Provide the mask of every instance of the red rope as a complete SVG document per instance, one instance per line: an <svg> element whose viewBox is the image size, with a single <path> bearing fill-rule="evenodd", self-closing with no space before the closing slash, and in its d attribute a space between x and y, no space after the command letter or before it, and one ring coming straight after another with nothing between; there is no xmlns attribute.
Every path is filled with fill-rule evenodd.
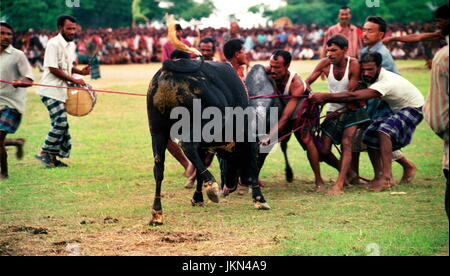
<svg viewBox="0 0 450 276"><path fill-rule="evenodd" d="M324 117L330 117L335 116L340 113L345 108L342 108L326 116L320 117L319 118L320 112L314 112L320 109L316 109L317 105L313 103L306 99L309 95L294 96L290 95L281 95L275 94L256 96L249 96L247 91L247 96L249 99L268 98L282 98L286 99L295 98L305 98L305 101L303 102L294 126L298 126L293 130L289 133L283 136L276 141L268 145L269 146L282 141L292 134L298 131L307 127L312 130L315 124L317 124L320 119ZM107 90L91 89L80 87L59 86L42 84L30 83L31 86L36 86L68 89L92 91L104 93L125 95L140 96L146 96L148 94L123 92ZM4 83L12 85L16 84L10 81L0 80L1 83ZM307 114L314 114L307 117L303 116L302 115L305 109Z"/></svg>
<svg viewBox="0 0 450 276"><path fill-rule="evenodd" d="M248 93L247 95L248 99L269 98L281 98L285 99L296 98L307 98L308 96L309 95L296 96L271 94L271 95L252 96L248 96ZM129 95L138 96L147 96L147 94L137 93L122 92L116 91L107 90L91 89L91 91L106 93L113 94ZM80 90L84 90L88 91L89 89L82 87L57 86L53 85L48 85L42 84L32 83L29 85L34 86L48 87L55 88L71 89ZM7 81L3 80L0 80L0 82L12 85L14 85L14 82Z"/></svg>
<svg viewBox="0 0 450 276"><path fill-rule="evenodd" d="M295 96L289 95L285 95L272 94L268 95L252 96L248 96L249 99L267 98L282 98L286 99L295 98L306 98L309 96L307 95Z"/></svg>
<svg viewBox="0 0 450 276"><path fill-rule="evenodd" d="M114 94L128 95L139 96L147 96L147 94L137 93L122 92L116 91L104 90L90 89L82 87L74 87L60 86L48 85L32 83L29 85L36 86L46 87L57 88L61 88L68 89L92 91L105 93ZM0 82L13 85L14 83L12 82L1 80L0 81Z"/></svg>
<svg viewBox="0 0 450 276"><path fill-rule="evenodd" d="M310 102L307 98L302 104L297 117L296 122L293 126L296 126L292 131L284 135L268 145L268 146L272 146L272 145L282 141L297 131L302 130L307 126L312 130L315 124L319 123L321 119L326 118L337 116L342 113L346 111L346 107L341 108L335 111L323 116L319 117L320 113L320 109L315 109L317 105ZM303 110L311 111L309 112L315 113L314 110L319 110L312 116L314 118L302 117ZM319 136L320 129L317 127L317 133L313 134L313 136Z"/></svg>

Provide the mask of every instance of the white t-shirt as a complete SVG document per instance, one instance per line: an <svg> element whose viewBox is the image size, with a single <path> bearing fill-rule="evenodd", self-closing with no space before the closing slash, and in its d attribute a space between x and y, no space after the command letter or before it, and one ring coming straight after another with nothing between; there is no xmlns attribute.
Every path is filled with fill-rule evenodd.
<svg viewBox="0 0 450 276"><path fill-rule="evenodd" d="M368 88L378 91L382 95L382 99L388 103L390 107L393 111L397 111L403 108L408 107L418 108L424 105L424 98L422 94L413 84L403 77L399 75L386 70L382 68L379 76L377 81Z"/></svg>
<svg viewBox="0 0 450 276"><path fill-rule="evenodd" d="M7 81L21 80L25 77L34 80L31 67L24 53L10 45L0 54L0 79ZM25 109L26 99L26 88L14 87L10 84L0 83L0 110L6 107L12 108L17 110L21 113L23 113Z"/></svg>
<svg viewBox="0 0 450 276"><path fill-rule="evenodd" d="M49 67L62 69L68 76L72 75L72 70L74 62L76 59L75 51L76 47L74 42L67 42L60 33L57 36L50 39L45 50L44 63L44 72L40 83L46 85L63 86L67 86L67 82L57 77L49 71ZM38 92L39 95L48 97L60 101L65 102L67 98L67 89L63 88L39 87Z"/></svg>

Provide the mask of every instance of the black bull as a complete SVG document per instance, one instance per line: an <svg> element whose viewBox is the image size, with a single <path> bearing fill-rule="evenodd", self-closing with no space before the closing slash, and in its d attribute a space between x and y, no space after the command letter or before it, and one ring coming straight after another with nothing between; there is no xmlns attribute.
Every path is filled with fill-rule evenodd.
<svg viewBox="0 0 450 276"><path fill-rule="evenodd" d="M151 224L163 224L161 197L161 187L164 176L165 151L167 147L167 143L170 138L170 130L177 121L176 119L170 119L170 112L177 107L186 108L192 115L194 111L194 99L201 99L201 110L210 107L218 107L223 115L226 107L236 108L240 107L244 109L249 105L245 89L242 82L229 64L198 61L181 59L177 61L168 61L164 62L162 69L157 72L151 82L147 97L147 106L154 159L154 174L156 185ZM252 122L245 122L245 128L234 129L234 138L239 134L245 135L245 142L228 143L217 143L205 142L202 136L200 142L193 141L194 134L191 127L189 135L191 139L181 140L180 144L185 154L195 167L197 171L197 186L191 201L194 206L203 204L203 196L202 191L203 185L209 198L216 203L219 199L219 186L214 177L203 164L205 148L215 147L217 153L226 165L226 172L222 172L228 180L224 183L230 190L235 188L237 175L241 180L242 184L252 187L252 196L256 209L270 209L262 194L261 190L258 184L259 169L258 164L258 154L259 148L257 142L248 142L247 124ZM201 120L201 130L208 121L209 120ZM227 150L229 146L234 144L234 148L231 152Z"/></svg>

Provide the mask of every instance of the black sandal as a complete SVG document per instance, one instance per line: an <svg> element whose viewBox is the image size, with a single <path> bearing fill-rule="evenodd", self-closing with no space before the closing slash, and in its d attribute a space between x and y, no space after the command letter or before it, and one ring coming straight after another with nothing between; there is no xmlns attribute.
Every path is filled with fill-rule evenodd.
<svg viewBox="0 0 450 276"><path fill-rule="evenodd" d="M35 155L35 158L45 165L48 168L52 168L56 167L56 165L50 156L46 154L42 154L44 155Z"/></svg>
<svg viewBox="0 0 450 276"><path fill-rule="evenodd" d="M55 160L54 163L55 161L55 166L58 167L69 167L69 165L59 160Z"/></svg>

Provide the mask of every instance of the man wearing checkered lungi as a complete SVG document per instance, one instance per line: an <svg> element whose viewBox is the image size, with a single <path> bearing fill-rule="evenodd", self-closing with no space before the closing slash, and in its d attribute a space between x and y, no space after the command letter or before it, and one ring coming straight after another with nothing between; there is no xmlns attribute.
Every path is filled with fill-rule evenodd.
<svg viewBox="0 0 450 276"><path fill-rule="evenodd" d="M384 100L389 106L392 112L374 120L364 133L363 138L363 143L367 145L372 164L376 173L375 178L368 186L368 189L374 191L382 191L396 184L392 175L392 151L400 149L408 145L411 141L412 137L417 125L423 120L422 107L424 104L424 98L421 92L411 83L400 75L388 71L382 68L382 56L376 52L364 54L360 59L362 80L369 85L367 89L359 90L354 92L328 93L315 93L310 96L311 101L321 104L328 102L336 102L340 103L377 98Z"/></svg>
<svg viewBox="0 0 450 276"><path fill-rule="evenodd" d="M81 79L74 78L71 74L90 75L90 69L89 65L80 71L74 67L75 57L75 45L73 41L77 30L76 18L68 15L60 15L57 20L57 25L59 32L57 36L49 40L45 53L44 62L44 73L40 84L56 86L66 86L70 83L85 86L85 82ZM64 104L67 98L67 89L63 88L47 87L40 87L38 91L42 101L48 110L51 121L51 128L42 146L41 152L34 157L40 161L47 167L66 167L69 166L56 158L69 158L71 147L69 129L66 110Z"/></svg>
<svg viewBox="0 0 450 276"><path fill-rule="evenodd" d="M6 138L7 134L15 133L19 126L21 121L22 115L25 109L26 99L26 87L30 86L34 78L31 67L24 53L11 45L13 38L13 30L11 26L4 22L0 22L0 75L3 80L8 81L13 83L0 83L0 174L0 181L9 177L8 173L7 152L5 146L17 146L17 158L20 159L23 157L23 147L25 139L21 138L11 139Z"/></svg>

